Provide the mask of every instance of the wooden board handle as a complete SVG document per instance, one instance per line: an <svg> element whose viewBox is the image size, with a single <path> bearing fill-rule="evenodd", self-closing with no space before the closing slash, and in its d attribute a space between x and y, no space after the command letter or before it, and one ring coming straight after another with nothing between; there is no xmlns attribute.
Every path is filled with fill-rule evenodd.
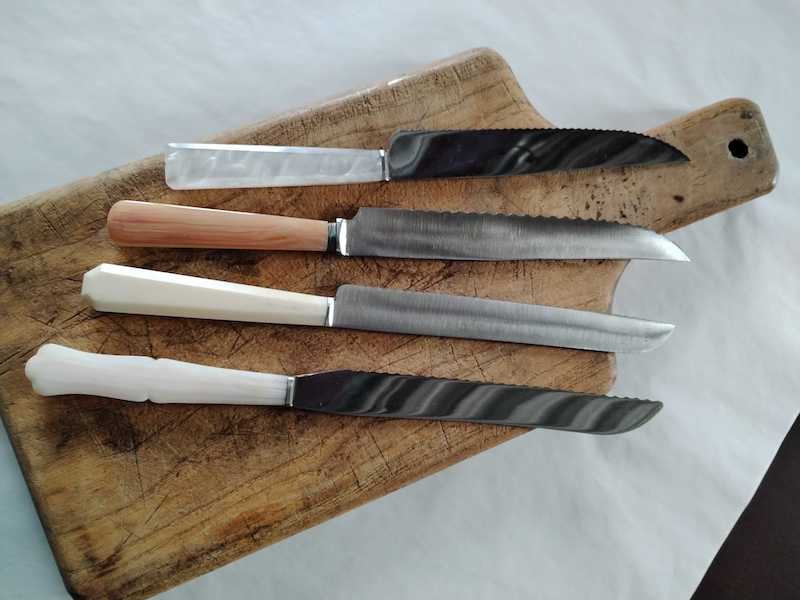
<svg viewBox="0 0 800 600"><path fill-rule="evenodd" d="M777 183L779 166L763 115L758 105L748 99L732 98L714 104L688 114L646 132L674 145L690 157L690 163L676 166L673 172L657 169L634 172L621 188L635 193L638 205L634 222L663 233L688 224L771 191Z"/></svg>
<svg viewBox="0 0 800 600"><path fill-rule="evenodd" d="M325 251L328 241L328 223L324 221L280 216L134 201L121 201L114 204L109 212L107 220L109 238L120 246L269 250Z"/></svg>
<svg viewBox="0 0 800 600"><path fill-rule="evenodd" d="M96 310L123 313L299 325L325 325L330 298L170 273L110 264L101 264L83 275L82 295Z"/></svg>
<svg viewBox="0 0 800 600"><path fill-rule="evenodd" d="M44 344L26 364L25 373L37 393L46 396L69 394L86 394L139 402L210 404L284 405L289 381L288 376L220 368L166 359L155 359L143 356L117 356L84 352L55 344Z"/></svg>

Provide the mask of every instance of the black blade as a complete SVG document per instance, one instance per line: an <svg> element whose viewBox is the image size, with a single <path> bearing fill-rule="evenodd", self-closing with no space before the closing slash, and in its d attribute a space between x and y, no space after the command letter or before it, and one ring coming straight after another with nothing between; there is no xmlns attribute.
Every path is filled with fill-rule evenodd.
<svg viewBox="0 0 800 600"><path fill-rule="evenodd" d="M499 129L483 130L398 131L392 137L385 157L390 179L407 179L445 177L474 177L530 174L549 171L687 162L688 158L679 150L660 140L633 132L583 129Z"/></svg>
<svg viewBox="0 0 800 600"><path fill-rule="evenodd" d="M342 415L458 421L532 428L537 427L597 434L613 434L629 431L642 425L661 409L661 402L518 386L389 374L342 371L334 371L296 377L292 397L292 406L299 409Z"/></svg>

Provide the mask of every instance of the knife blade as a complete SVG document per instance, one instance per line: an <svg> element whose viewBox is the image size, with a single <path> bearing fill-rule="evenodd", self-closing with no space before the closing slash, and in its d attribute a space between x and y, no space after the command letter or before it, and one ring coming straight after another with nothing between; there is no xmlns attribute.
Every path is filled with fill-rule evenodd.
<svg viewBox="0 0 800 600"><path fill-rule="evenodd" d="M466 422L531 428L538 427L567 431L600 434L618 434L637 428L653 417L662 407L661 402L531 387L393 374L347 371L337 371L291 376L219 368L161 358L108 355L85 352L54 344L45 344L26 362L25 373L37 393L44 396L72 394L93 395L138 402L280 406L335 415Z"/></svg>
<svg viewBox="0 0 800 600"><path fill-rule="evenodd" d="M82 295L97 311L284 324L324 326L405 334L488 340L613 352L636 352L650 350L662 344L672 332L674 325L602 313L469 297L345 285L339 287L334 298L299 293L111 264L102 264L84 274Z"/></svg>
<svg viewBox="0 0 800 600"><path fill-rule="evenodd" d="M371 256L424 259L469 260L584 259L646 259L688 261L686 255L667 238L647 229L625 224L591 220L492 214L448 213L380 208L360 208L352 219L338 218L335 222L134 201L121 201L114 204L108 214L108 230L111 241L124 246L333 251L345 256Z"/></svg>
<svg viewBox="0 0 800 600"><path fill-rule="evenodd" d="M391 136L387 148L374 150L284 146L168 143L165 153L165 178L170 188L177 189L231 188L324 185L446 177L481 177L531 174L557 170L567 171L601 167L642 166L686 162L688 157L670 144L643 134L614 130L552 128L548 129L510 129L399 131Z"/></svg>

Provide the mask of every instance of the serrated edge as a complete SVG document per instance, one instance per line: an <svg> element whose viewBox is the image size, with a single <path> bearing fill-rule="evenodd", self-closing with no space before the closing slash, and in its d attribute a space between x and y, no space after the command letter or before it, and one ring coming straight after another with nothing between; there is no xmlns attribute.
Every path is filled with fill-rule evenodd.
<svg viewBox="0 0 800 600"><path fill-rule="evenodd" d="M396 135L403 133L429 133L434 132L443 133L480 132L508 131L523 132L581 132L604 133L613 133L631 135L642 138L655 141L665 145L677 152L684 159L683 161L677 160L672 162L691 162L691 159L681 150L669 142L662 139L639 132L616 129L592 128L571 127L571 128L558 127L546 128L542 127L538 128L510 128L453 129L399 129L393 132L389 138L389 146Z"/></svg>
<svg viewBox="0 0 800 600"><path fill-rule="evenodd" d="M493 212L440 211L421 209L410 209L395 207L362 206L357 209L356 215L347 219L348 221L355 218L359 210L386 210L409 213L438 215L469 216L480 217L489 216L519 218L558 221L578 221L588 223L599 223L611 225L619 225L644 230L663 237L663 235L654 230L644 226L617 221L613 221L605 219L597 219L578 217L539 215Z"/></svg>
<svg viewBox="0 0 800 600"><path fill-rule="evenodd" d="M312 372L294 376L297 377L304 377L318 375L327 375L339 373L365 374L370 375L404 377L446 382L463 383L474 385L488 385L509 387L534 391L546 391L573 394L586 397L591 396L619 400L627 400L650 404L663 405L661 401L643 398L611 395L553 388L539 387L517 384L508 383L479 381L457 378L447 378L391 372L386 372L360 371L349 369L335 369L331 370Z"/></svg>

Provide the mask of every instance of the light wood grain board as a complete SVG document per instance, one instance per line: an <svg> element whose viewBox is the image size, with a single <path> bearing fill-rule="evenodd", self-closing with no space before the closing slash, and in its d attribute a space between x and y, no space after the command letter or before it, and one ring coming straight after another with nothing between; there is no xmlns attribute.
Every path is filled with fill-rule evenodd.
<svg viewBox="0 0 800 600"><path fill-rule="evenodd" d="M333 187L175 192L164 186L162 157L152 157L0 208L0 312L0 381L2 414L69 591L77 598L134 598L149 596L380 496L523 432L518 429L475 425L341 418L259 407L137 405L92 397L41 398L33 393L23 374L24 361L46 340L88 351L166 357L211 365L292 374L339 368L416 374L606 392L614 380L614 357L608 354L497 343L306 328L93 313L79 297L82 273L103 261L330 296L339 284L350 283L460 294L606 311L625 263L618 261L480 263L347 258L314 254L117 248L108 239L104 220L113 201L131 199L324 219L352 216L361 205L610 219L668 231L770 191L778 166L759 107L746 100L726 100L649 131L688 154L691 164L641 169L627 168L494 179L400 182ZM223 142L379 148L397 128L547 127L551 125L531 106L505 61L490 49L466 52L420 71L323 104L252 125L215 138ZM728 146L736 138L749 147L745 158L734 158Z"/></svg>

